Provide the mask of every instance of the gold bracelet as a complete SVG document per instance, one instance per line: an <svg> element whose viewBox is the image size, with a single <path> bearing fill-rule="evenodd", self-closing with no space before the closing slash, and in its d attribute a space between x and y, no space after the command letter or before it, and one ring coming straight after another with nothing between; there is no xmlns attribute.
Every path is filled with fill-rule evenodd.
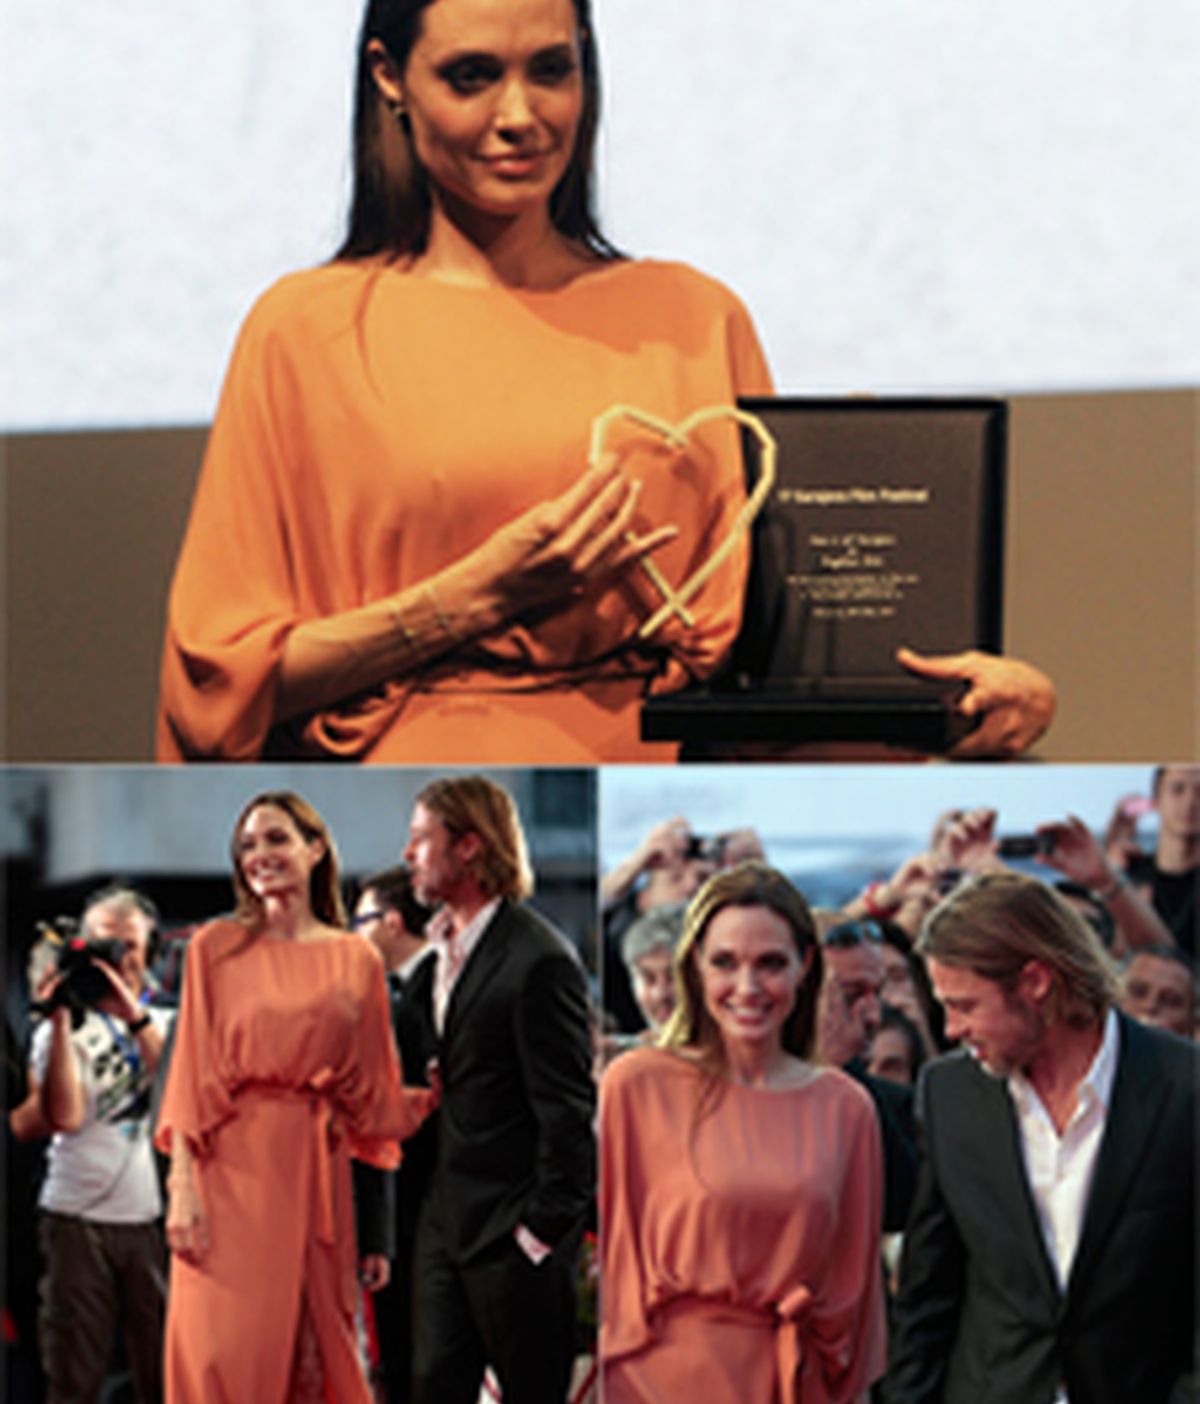
<svg viewBox="0 0 1200 1404"><path fill-rule="evenodd" d="M425 589L438 620L440 626L446 635L454 642L461 642L461 636L453 627L450 621L443 611L436 595L432 582L426 582Z"/></svg>

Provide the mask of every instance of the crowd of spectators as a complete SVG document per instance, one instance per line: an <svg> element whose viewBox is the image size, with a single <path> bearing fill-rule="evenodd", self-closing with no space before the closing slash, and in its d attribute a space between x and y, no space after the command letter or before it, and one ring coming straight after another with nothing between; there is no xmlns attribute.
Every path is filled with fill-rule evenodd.
<svg viewBox="0 0 1200 1404"><path fill-rule="evenodd" d="M825 1017L828 1061L842 1064L857 1055L878 1074L911 1085L923 1061L946 1049L942 1016L920 957L912 950L924 919L941 898L965 878L1011 865L1042 876L1087 917L1122 970L1122 1009L1139 1019L1191 1038L1195 1034L1197 928L1196 890L1200 882L1200 766L1168 765L1154 770L1146 794L1120 797L1103 832L1095 832L1071 814L1050 816L1030 834L1005 834L1001 815L986 805L946 811L933 819L927 846L845 896L841 906L816 909L825 949L846 952L826 961ZM752 828L700 836L684 816L674 816L654 825L634 851L602 876L606 1050L612 1053L635 1041L652 1041L671 1012L670 956L677 942L687 902L713 873L748 858L769 858L762 839ZM1138 831L1152 814L1158 819L1152 842L1145 842ZM852 1029L837 1033L833 1003ZM853 977L835 973L852 966Z"/></svg>

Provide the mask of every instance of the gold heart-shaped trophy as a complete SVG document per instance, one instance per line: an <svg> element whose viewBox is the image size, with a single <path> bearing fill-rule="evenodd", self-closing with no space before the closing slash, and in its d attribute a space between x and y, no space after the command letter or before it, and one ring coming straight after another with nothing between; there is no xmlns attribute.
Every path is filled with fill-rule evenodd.
<svg viewBox="0 0 1200 1404"><path fill-rule="evenodd" d="M719 419L728 419L750 430L758 441L761 453L761 468L755 488L743 505L725 538L678 588L673 588L653 561L647 557L638 563L665 601L639 628L639 639L649 639L674 613L689 627L696 622L687 605L731 552L740 533L747 530L765 503L775 481L777 448L775 439L757 416L727 404L703 407L674 424L651 413L629 405L615 404L600 414L593 422L588 458L589 467L596 467L603 457L605 437L610 426L619 419L627 419L659 433L673 448L687 448L688 436L702 424Z"/></svg>

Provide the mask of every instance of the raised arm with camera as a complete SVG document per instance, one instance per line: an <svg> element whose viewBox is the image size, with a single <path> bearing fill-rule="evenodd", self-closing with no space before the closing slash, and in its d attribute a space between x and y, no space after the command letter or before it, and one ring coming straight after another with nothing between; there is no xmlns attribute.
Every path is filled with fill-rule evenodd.
<svg viewBox="0 0 1200 1404"><path fill-rule="evenodd" d="M93 1008L103 1017L124 1024L124 1036L132 1040L146 1074L154 1073L163 1049L164 1034L141 1004L144 982L144 947L117 939L86 940L80 936L63 949L57 972L46 982L39 1003L50 1021L51 1035L45 1074L40 1087L40 1110L52 1131L77 1131L87 1116L87 1100L72 1034L79 1027L88 1008ZM122 1037L121 1030L114 1028L114 1037Z"/></svg>
<svg viewBox="0 0 1200 1404"><path fill-rule="evenodd" d="M1174 937L1162 919L1134 890L1124 872L1113 867L1100 844L1080 818L1070 815L1064 820L1039 825L1037 832L1049 844L1036 860L1056 869L1072 880L1089 888L1110 913L1117 928L1118 941L1130 948L1175 945Z"/></svg>
<svg viewBox="0 0 1200 1404"><path fill-rule="evenodd" d="M686 857L691 828L689 821L680 815L661 822L650 829L636 850L604 875L600 885L602 907L606 909L621 901L636 883L643 873L662 868L671 868L682 865Z"/></svg>

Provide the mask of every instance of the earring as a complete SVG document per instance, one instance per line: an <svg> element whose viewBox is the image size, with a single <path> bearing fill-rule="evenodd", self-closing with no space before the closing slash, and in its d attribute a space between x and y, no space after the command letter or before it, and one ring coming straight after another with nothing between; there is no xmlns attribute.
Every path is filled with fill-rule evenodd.
<svg viewBox="0 0 1200 1404"><path fill-rule="evenodd" d="M387 104L392 115L397 122L403 126L407 120L407 112L403 101L396 99L390 99Z"/></svg>

